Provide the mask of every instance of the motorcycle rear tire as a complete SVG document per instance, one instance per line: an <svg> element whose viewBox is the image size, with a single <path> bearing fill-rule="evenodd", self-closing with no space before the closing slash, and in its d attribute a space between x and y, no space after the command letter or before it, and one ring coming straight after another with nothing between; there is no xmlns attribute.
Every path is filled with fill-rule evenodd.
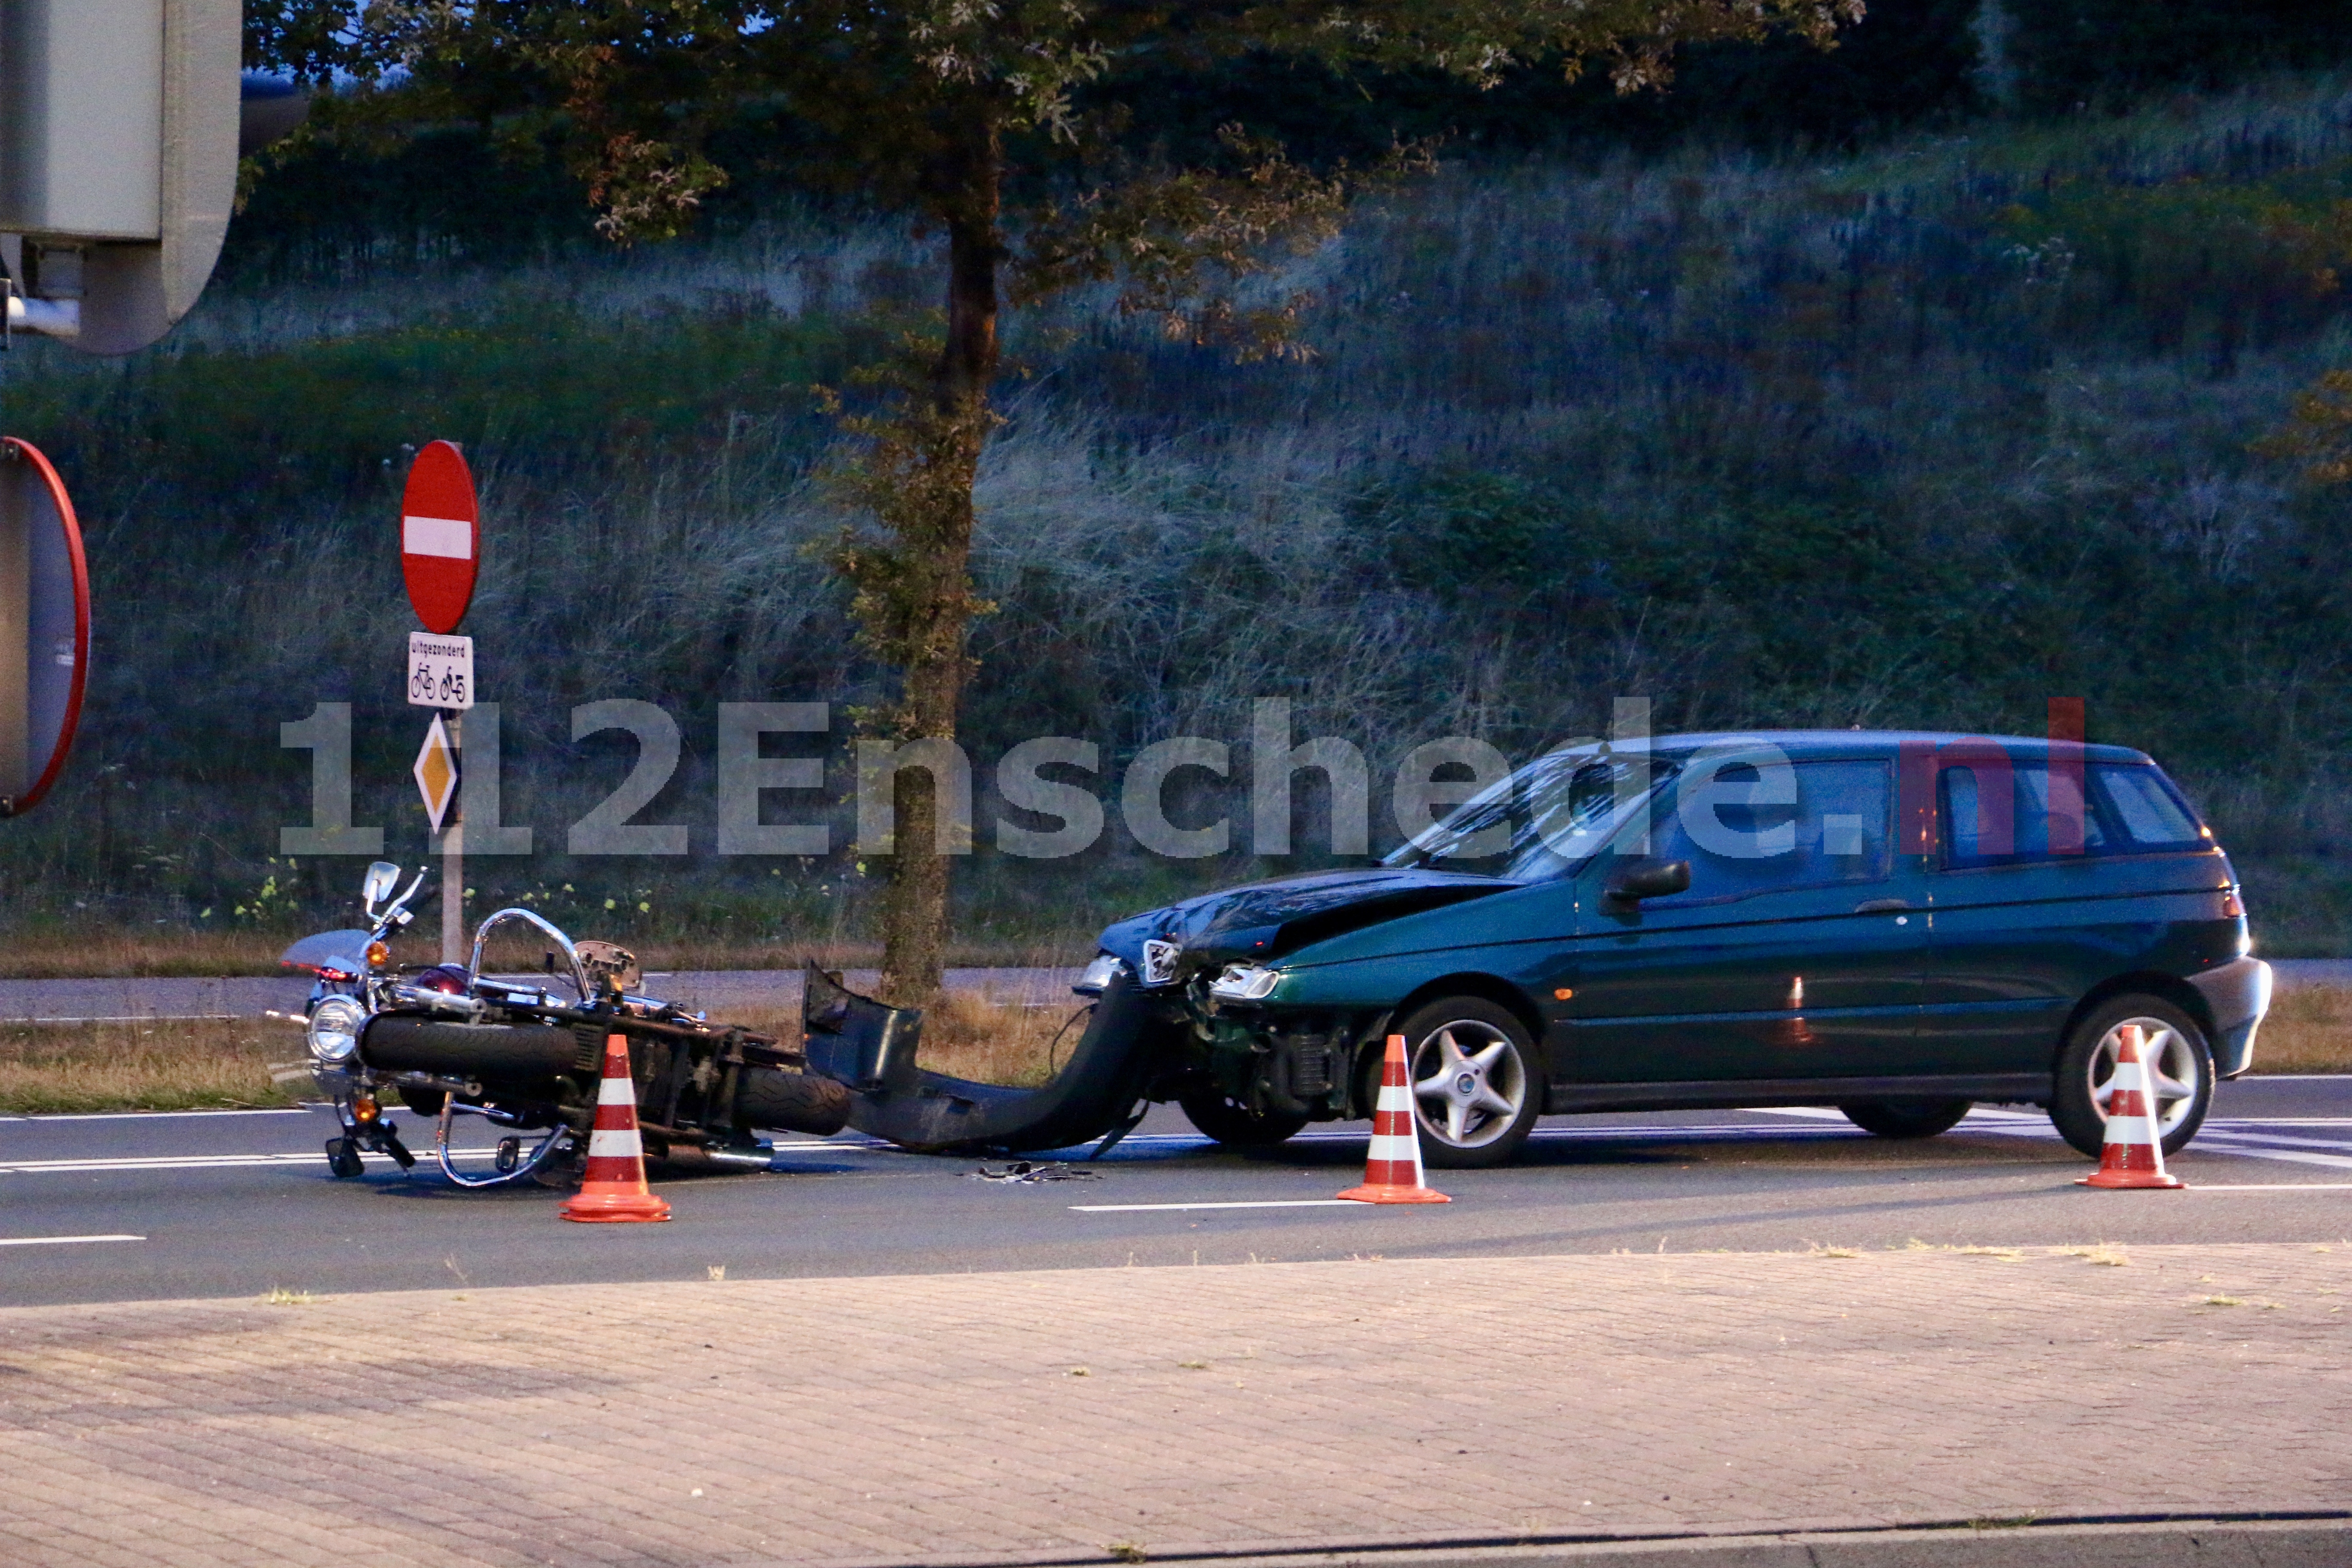
<svg viewBox="0 0 2352 1568"><path fill-rule="evenodd" d="M325 1148L331 1173L338 1179L354 1179L363 1174L364 1165L361 1154L348 1137L327 1141Z"/></svg>
<svg viewBox="0 0 2352 1568"><path fill-rule="evenodd" d="M779 1130L825 1137L839 1131L846 1123L853 1100L849 1089L838 1081L817 1074L752 1068L746 1071L737 1102L736 1121L745 1129Z"/></svg>

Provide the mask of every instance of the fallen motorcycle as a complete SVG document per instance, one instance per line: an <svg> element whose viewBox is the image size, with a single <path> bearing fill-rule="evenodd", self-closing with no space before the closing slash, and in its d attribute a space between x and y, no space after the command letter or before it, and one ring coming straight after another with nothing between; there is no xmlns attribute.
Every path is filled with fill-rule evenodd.
<svg viewBox="0 0 2352 1568"><path fill-rule="evenodd" d="M337 1177L361 1175L364 1152L386 1154L406 1170L417 1163L387 1111L395 1103L432 1121L435 1162L451 1183L473 1189L530 1180L558 1185L574 1178L592 1130L607 1036L627 1037L646 1156L681 1167L764 1170L774 1153L760 1131L832 1134L845 1125L853 1098L848 1085L808 1070L803 1047L637 993L643 981L633 955L612 943L573 940L533 910L499 909L477 927L467 964L394 967L385 938L409 922L423 872L398 894L400 868L376 861L362 884L367 927L317 933L292 945L280 961L317 977L303 1016L312 1076L342 1125L325 1151ZM546 976L523 979L484 973L485 947L495 930L519 922L547 940ZM456 1118L469 1114L506 1130L487 1174L461 1173L449 1146Z"/></svg>

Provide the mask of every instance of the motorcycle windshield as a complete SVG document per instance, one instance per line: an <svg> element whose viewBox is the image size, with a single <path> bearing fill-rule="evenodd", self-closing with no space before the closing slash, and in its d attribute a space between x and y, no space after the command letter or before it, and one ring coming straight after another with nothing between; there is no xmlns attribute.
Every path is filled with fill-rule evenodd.
<svg viewBox="0 0 2352 1568"><path fill-rule="evenodd" d="M367 968L364 954L372 935L368 931L356 929L331 931L313 934L298 941L280 956L280 965L316 973L330 968L349 974L364 973Z"/></svg>

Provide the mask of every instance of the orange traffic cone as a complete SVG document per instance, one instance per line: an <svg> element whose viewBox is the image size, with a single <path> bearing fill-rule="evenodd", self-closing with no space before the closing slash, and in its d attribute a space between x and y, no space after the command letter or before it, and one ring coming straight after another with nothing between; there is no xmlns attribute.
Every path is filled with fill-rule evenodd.
<svg viewBox="0 0 2352 1568"><path fill-rule="evenodd" d="M643 1149L636 1119L635 1089L625 1037L615 1033L608 1035L594 1123L590 1141L583 1189L562 1206L561 1218L582 1222L655 1222L671 1218L667 1202L650 1193L644 1170Z"/></svg>
<svg viewBox="0 0 2352 1568"><path fill-rule="evenodd" d="M2118 1058L2109 1101L2100 1167L2093 1175L2079 1179L2077 1184L2116 1189L2180 1189L2184 1184L2166 1172L2149 1073L2141 1055L2141 1032L2137 1025L2126 1024L2119 1026Z"/></svg>
<svg viewBox="0 0 2352 1568"><path fill-rule="evenodd" d="M1451 1197L1426 1187L1409 1084L1404 1037L1393 1033L1387 1037L1382 1080L1375 1108L1374 1129L1370 1143L1364 1184L1337 1194L1341 1199L1383 1204L1448 1203Z"/></svg>

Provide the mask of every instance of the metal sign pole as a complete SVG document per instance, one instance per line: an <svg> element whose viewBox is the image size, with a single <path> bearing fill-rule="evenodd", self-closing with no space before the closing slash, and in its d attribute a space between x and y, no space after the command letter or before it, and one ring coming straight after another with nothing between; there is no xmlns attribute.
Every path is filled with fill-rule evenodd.
<svg viewBox="0 0 2352 1568"><path fill-rule="evenodd" d="M425 629L409 637L407 693L410 704L440 710L415 770L428 809L441 833L442 963L461 964L470 956L465 935L462 791L460 784L463 713L476 702L471 638L457 634L476 586L480 553L479 500L462 453L454 443L435 439L415 454L403 493L401 511L402 569L408 598ZM436 760L436 733L448 753Z"/></svg>
<svg viewBox="0 0 2352 1568"><path fill-rule="evenodd" d="M463 789L453 792L443 836L441 963L464 964L469 956L465 939L463 846ZM462 710L448 712L446 721L449 745L462 770Z"/></svg>

